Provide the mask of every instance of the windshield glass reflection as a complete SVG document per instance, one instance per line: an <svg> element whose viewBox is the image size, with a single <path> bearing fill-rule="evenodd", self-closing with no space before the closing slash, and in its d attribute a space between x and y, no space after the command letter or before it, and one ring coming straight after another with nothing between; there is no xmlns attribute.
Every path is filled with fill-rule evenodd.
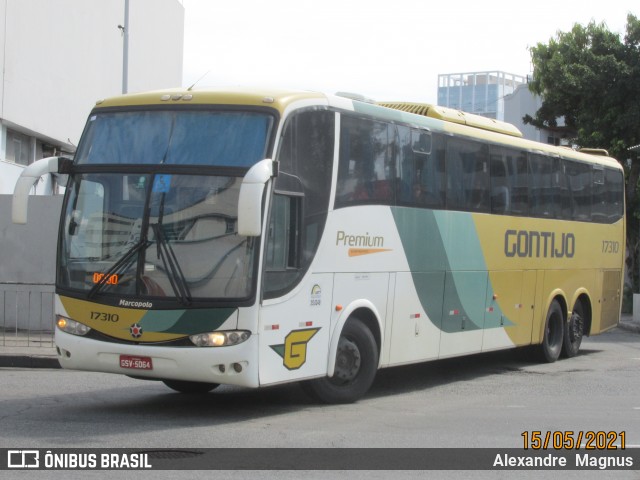
<svg viewBox="0 0 640 480"><path fill-rule="evenodd" d="M251 293L253 265L253 242L237 234L237 205L241 178L203 175L93 173L74 176L71 182L60 253L61 260L58 280L60 287L83 291L92 296L98 294L134 295L138 297L169 297L186 306L194 299L235 299L248 297Z"/></svg>

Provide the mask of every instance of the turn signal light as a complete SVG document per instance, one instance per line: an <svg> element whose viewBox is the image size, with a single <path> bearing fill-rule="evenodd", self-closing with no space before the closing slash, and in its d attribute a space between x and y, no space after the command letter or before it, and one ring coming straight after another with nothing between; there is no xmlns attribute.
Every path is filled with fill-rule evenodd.
<svg viewBox="0 0 640 480"><path fill-rule="evenodd" d="M67 317L56 315L56 324L59 329L67 333L75 335L82 336L86 335L91 329L91 328L81 323L75 321Z"/></svg>

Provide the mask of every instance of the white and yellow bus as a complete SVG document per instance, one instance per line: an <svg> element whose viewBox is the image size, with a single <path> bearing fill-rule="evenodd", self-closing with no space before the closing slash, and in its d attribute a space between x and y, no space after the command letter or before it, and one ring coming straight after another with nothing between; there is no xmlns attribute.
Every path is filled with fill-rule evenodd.
<svg viewBox="0 0 640 480"><path fill-rule="evenodd" d="M61 220L57 265L55 342L63 368L114 373L159 381L180 392L207 392L221 384L257 387L299 380L321 402L354 402L368 391L379 368L522 346L533 346L545 362L576 355L583 337L616 327L620 313L625 231L623 170L602 151L581 152L527 141L511 125L439 107L416 104L372 104L340 96L288 91L223 91L202 89L135 94L99 101L91 112L74 159L47 158L28 167L15 188L14 222L26 222L28 192L35 179L49 171L69 174Z"/></svg>

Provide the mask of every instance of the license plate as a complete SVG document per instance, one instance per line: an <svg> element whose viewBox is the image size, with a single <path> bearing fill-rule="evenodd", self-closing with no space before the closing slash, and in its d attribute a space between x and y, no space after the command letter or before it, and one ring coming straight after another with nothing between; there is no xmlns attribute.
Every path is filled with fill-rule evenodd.
<svg viewBox="0 0 640 480"><path fill-rule="evenodd" d="M151 357L144 357L125 355L120 355L120 367L122 368L144 370L151 370L153 369Z"/></svg>

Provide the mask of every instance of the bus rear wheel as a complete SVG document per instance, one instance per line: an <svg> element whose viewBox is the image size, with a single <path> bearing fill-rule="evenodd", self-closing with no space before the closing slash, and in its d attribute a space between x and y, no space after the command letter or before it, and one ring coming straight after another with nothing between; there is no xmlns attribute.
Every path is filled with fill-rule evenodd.
<svg viewBox="0 0 640 480"><path fill-rule="evenodd" d="M564 339L562 353L564 357L569 358L574 357L578 353L584 333L584 322L585 318L584 309L581 302L579 300L575 305L571 316L566 325L566 328L564 332Z"/></svg>
<svg viewBox="0 0 640 480"><path fill-rule="evenodd" d="M163 383L168 387L178 392L188 394L204 394L209 392L213 390L220 385L215 383L193 382L189 381L169 380L163 380Z"/></svg>
<svg viewBox="0 0 640 480"><path fill-rule="evenodd" d="M369 389L373 383L377 371L379 355L376 341L370 329L360 320L356 318L351 318L346 323L341 334L337 349L335 370L333 376L303 382L302 387L310 396L324 403L333 404L351 403L362 397Z"/></svg>
<svg viewBox="0 0 640 480"><path fill-rule="evenodd" d="M539 347L539 355L541 360L548 363L554 363L559 357L563 347L564 337L564 316L562 308L557 300L553 300L551 304L546 318L544 334L542 343Z"/></svg>

